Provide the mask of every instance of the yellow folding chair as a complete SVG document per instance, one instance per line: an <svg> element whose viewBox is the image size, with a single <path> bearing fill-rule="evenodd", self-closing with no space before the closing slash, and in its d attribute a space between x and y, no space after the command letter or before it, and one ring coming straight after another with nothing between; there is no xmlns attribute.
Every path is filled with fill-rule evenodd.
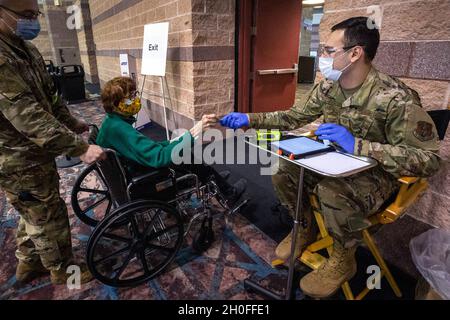
<svg viewBox="0 0 450 320"><path fill-rule="evenodd" d="M392 223L402 216L406 210L428 186L426 179L420 178L404 177L399 179L402 184L398 193L394 201L385 209L369 217L372 225ZM329 255L332 253L333 241L327 230L322 216L318 209L319 208L318 199L314 195L310 197L311 204L315 219L319 229L319 239L311 245L309 245L299 258L302 263L314 269L319 268L322 263L324 263L326 258L317 252L326 248ZM381 275L380 280L384 276L397 297L401 298L402 294L398 285L381 254L368 229L362 231L364 244L366 244L376 261L381 270ZM347 300L361 300L372 290L367 287L355 296L350 287L349 283L345 282L341 287Z"/></svg>

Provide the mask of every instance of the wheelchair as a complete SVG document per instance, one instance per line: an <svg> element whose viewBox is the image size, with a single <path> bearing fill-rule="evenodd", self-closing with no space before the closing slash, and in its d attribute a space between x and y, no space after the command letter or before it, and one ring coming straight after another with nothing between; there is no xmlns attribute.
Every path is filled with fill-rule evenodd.
<svg viewBox="0 0 450 320"><path fill-rule="evenodd" d="M228 217L241 209L250 200L243 200L232 208L212 178L206 184L200 184L197 175L187 172L178 172L172 168L154 169L145 168L146 173L129 174L129 168L114 150L106 149L106 160L101 160L86 167L76 180L72 191L71 202L75 215L84 223L94 228L87 245L87 266L94 277L104 284L114 287L129 287L141 284L161 274L174 260L195 223L201 222L198 232L193 236L192 247L194 252L200 254L208 249L214 241L213 222L214 206L223 207L226 225L228 225ZM94 143L98 128L92 125L89 143Z"/></svg>

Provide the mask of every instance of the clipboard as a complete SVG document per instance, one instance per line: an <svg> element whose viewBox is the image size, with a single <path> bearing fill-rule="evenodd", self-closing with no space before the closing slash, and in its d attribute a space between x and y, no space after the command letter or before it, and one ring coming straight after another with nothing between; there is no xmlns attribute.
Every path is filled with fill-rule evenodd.
<svg viewBox="0 0 450 320"><path fill-rule="evenodd" d="M318 151L314 154L305 156L299 159L294 159L279 153L278 147L280 142L287 141L299 138L299 136L291 135L283 136L281 141L270 142L262 146L253 134L248 136L244 137L244 141L248 144L259 149L263 150L297 165L322 176L337 178L347 177L374 167L378 165L377 161L371 158L362 156L357 156L336 150L332 147L332 151ZM319 142L316 142L325 146L327 146ZM305 138L311 140L313 139Z"/></svg>
<svg viewBox="0 0 450 320"><path fill-rule="evenodd" d="M272 142L271 145L277 149L277 154L287 157L291 160L296 160L304 158L312 155L335 151L334 147L321 143L315 140L311 139L307 137L296 137L294 138L286 139L279 141Z"/></svg>

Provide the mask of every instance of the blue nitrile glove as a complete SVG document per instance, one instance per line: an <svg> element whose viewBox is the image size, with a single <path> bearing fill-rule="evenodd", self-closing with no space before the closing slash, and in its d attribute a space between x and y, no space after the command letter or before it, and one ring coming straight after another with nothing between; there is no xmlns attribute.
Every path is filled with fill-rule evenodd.
<svg viewBox="0 0 450 320"><path fill-rule="evenodd" d="M244 113L232 112L224 117L220 120L220 124L225 127L227 127L233 129L237 129L249 125L249 120L248 115Z"/></svg>
<svg viewBox="0 0 450 320"><path fill-rule="evenodd" d="M340 146L348 153L354 154L354 149L355 139L353 135L344 127L336 124L330 123L326 123L319 126L318 130L314 131L320 140L329 140L336 143Z"/></svg>

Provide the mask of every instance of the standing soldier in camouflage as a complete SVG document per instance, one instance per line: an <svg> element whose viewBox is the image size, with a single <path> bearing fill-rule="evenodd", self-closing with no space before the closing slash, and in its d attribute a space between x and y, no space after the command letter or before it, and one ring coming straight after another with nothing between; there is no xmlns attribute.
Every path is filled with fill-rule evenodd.
<svg viewBox="0 0 450 320"><path fill-rule="evenodd" d="M355 17L344 21L332 27L332 32L321 53L318 66L326 79L315 85L304 105L294 105L289 111L251 114L231 113L221 120L222 125L232 128L248 127L270 129L293 130L312 122L323 115L324 122L315 133L322 140L327 139L346 152L359 156L368 156L377 160L380 164L371 170L342 179L320 177L310 173L305 174L305 190L317 195L327 228L335 240L333 252L328 260L317 270L311 272L301 279L300 286L304 293L315 298L323 298L333 295L344 282L350 280L356 273L355 249L361 238L361 231L370 226L367 217L377 211L380 207L399 187L397 178L404 175L426 177L433 175L439 168L438 137L434 122L422 108L418 94L399 80L377 71L372 65L379 43L379 32L370 19L363 17ZM280 200L289 210L291 215L295 213L299 167L282 160L278 173L272 177L275 190ZM307 225L297 236L299 246L295 253L296 258L315 239L310 208L306 212ZM278 246L275 253L280 259L287 259L290 254L291 235L289 234Z"/></svg>
<svg viewBox="0 0 450 320"><path fill-rule="evenodd" d="M59 178L55 164L54 158L59 155L79 156L84 163L91 163L105 156L100 147L86 144L77 134L88 130L87 124L72 117L66 106L58 95L51 77L46 70L43 58L35 47L28 40L36 38L40 30L38 18L40 11L36 0L0 0L0 186L5 192L9 201L20 214L20 219L17 232L17 247L16 255L19 261L16 271L17 281L24 283L31 280L40 273L50 273L52 284L63 284L67 281L66 267L73 262L69 221L66 206L59 193ZM89 281L92 277L83 264L81 271L81 282Z"/></svg>

